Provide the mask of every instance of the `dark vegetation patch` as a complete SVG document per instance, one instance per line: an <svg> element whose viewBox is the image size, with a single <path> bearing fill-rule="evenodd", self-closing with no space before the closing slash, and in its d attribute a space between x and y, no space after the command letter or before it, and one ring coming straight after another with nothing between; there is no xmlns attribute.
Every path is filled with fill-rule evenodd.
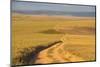
<svg viewBox="0 0 100 67"><path fill-rule="evenodd" d="M27 48L23 49L23 51L20 51L21 55L21 56L14 59L16 62L13 62L14 65L12 65L13 67L16 66L25 65L34 64L35 62L38 58L37 59L39 52L52 46L58 43L61 43L63 41L55 41L57 42L50 43L46 46L40 46Z"/></svg>
<svg viewBox="0 0 100 67"><path fill-rule="evenodd" d="M68 34L81 35L91 35L95 34L96 29L93 27L75 27L67 28L68 27L61 29L56 29L58 30L54 29L50 29L39 32L39 33L48 34Z"/></svg>
<svg viewBox="0 0 100 67"><path fill-rule="evenodd" d="M50 34L65 34L63 32L57 31L54 29L47 29L49 30L45 30L38 33Z"/></svg>

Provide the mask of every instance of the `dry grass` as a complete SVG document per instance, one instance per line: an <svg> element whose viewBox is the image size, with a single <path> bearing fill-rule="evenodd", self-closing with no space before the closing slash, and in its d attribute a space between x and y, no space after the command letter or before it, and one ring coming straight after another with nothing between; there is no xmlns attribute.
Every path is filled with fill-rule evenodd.
<svg viewBox="0 0 100 67"><path fill-rule="evenodd" d="M15 58L19 58L19 56L22 56L21 50L22 51L29 48L33 47L34 49L37 46L45 46L49 45L46 43L51 43L56 41L61 40L62 36L63 37L65 38L64 40L65 43L69 42L71 43L68 45L66 45L66 49L68 49L69 51L73 50L75 54L76 51L76 54L80 54L81 52L81 55L79 56L87 55L83 57L92 56L94 57L91 57L87 60L95 59L95 57L93 56L95 53L94 49L95 49L95 20L94 18L80 17L70 17L54 16L44 16L46 15L41 16L33 15L34 16L30 15L16 14L12 14L12 54L13 64L15 64L19 61L15 60ZM78 37L83 37L83 39L79 39L74 35L79 35ZM83 44L84 46L85 47L86 47L86 52L83 48ZM82 51L77 51L78 49L83 50L83 53ZM65 33L68 37L68 38L65 36ZM71 39L70 40L66 40L66 37L67 39ZM79 43L80 45L76 44ZM75 45L72 45L70 44L74 44ZM90 34L91 36L91 37L89 36ZM94 52L92 53L89 52ZM83 36L84 34L84 38ZM85 39L85 43L84 41ZM30 49L29 51L31 51ZM87 53L88 51L88 55ZM83 40L83 43L82 41Z"/></svg>
<svg viewBox="0 0 100 67"><path fill-rule="evenodd" d="M87 61L91 61L95 60L95 44L96 46L95 41L95 35L64 35L66 36L61 39L64 43L64 47L63 47L65 51L68 51L73 54L80 57L85 58L83 59Z"/></svg>

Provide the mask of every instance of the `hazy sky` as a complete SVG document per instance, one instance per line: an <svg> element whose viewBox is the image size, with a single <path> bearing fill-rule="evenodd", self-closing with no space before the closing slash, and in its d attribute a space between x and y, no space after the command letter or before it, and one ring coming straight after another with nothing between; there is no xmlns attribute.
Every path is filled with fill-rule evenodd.
<svg viewBox="0 0 100 67"><path fill-rule="evenodd" d="M95 7L93 6L83 6L75 5L71 5L57 4L53 4L43 3L29 2L24 2L16 1L18 2L14 1L12 3L12 10L16 10L25 11L25 10L29 11L40 10L44 10L57 11L71 12L95 12Z"/></svg>

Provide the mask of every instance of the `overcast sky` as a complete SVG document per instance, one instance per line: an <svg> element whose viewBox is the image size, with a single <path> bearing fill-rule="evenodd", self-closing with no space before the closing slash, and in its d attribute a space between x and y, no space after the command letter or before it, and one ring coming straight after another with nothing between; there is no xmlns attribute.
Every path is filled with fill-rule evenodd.
<svg viewBox="0 0 100 67"><path fill-rule="evenodd" d="M44 10L57 11L71 12L95 12L95 7L93 6L85 6L73 5L69 5L65 4L67 5L63 4L54 4L48 3L50 4L46 3L42 3L30 2L24 2L16 1L18 2L14 1L12 3L12 10L16 10L25 11L25 10L29 11L40 10Z"/></svg>

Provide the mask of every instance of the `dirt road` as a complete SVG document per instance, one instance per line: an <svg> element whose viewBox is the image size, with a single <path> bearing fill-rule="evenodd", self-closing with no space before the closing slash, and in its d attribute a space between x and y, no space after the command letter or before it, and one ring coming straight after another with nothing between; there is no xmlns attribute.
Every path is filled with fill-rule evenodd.
<svg viewBox="0 0 100 67"><path fill-rule="evenodd" d="M36 61L35 64L44 64L53 63L57 63L70 62L81 61L85 61L80 57L76 56L67 51L64 51L63 49L65 44L62 43L64 42L55 44L52 46L46 49L41 51L38 56Z"/></svg>

